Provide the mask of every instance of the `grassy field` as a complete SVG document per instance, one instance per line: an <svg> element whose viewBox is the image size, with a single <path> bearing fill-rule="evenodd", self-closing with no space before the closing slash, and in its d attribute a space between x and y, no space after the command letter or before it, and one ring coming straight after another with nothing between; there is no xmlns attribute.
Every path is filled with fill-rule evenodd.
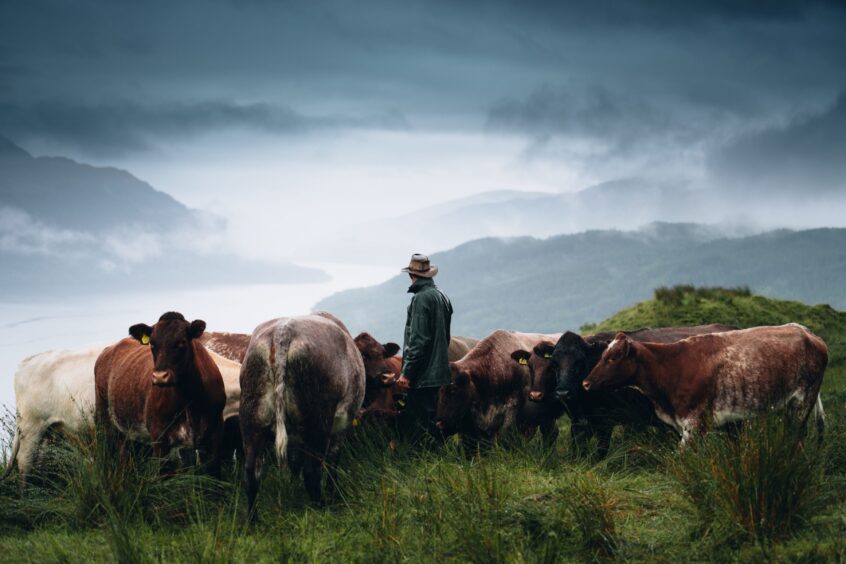
<svg viewBox="0 0 846 564"><path fill-rule="evenodd" d="M822 395L829 421L822 447L813 439L798 443L793 429L777 416L747 425L736 438L714 433L679 453L674 435L655 431L638 434L616 432L610 458L600 462L574 456L563 438L554 449L544 449L537 437L528 442L512 438L482 456L469 460L455 441L438 451L385 448L390 429L358 427L343 451L339 496L322 508L309 505L300 481L272 465L267 466L259 497L261 520L255 528L246 526L239 467L232 463L221 482L187 472L160 480L156 463L145 456L104 457L96 437L56 445L37 484L23 494L12 480L0 484L0 562L116 561L219 562L381 561L538 562L601 560L658 561L813 561L846 559L846 386L844 382L846 315L830 308L769 300L740 291L677 289L656 290L657 299L639 305L597 325L598 329L718 322L747 326L795 321L808 325L828 341L833 352ZM565 417L560 423L566 438L569 424Z"/></svg>

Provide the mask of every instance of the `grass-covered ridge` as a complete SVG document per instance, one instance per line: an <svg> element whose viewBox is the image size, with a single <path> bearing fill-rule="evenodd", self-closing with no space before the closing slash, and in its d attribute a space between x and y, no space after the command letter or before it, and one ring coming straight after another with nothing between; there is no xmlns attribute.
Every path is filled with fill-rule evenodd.
<svg viewBox="0 0 846 564"><path fill-rule="evenodd" d="M730 324L743 328L764 325L779 325L792 322L803 324L828 343L830 355L829 367L840 367L846 360L846 312L838 311L827 305L809 305L796 301L780 300L754 295L746 288L696 288L685 285L656 288L654 299L645 301L621 311L599 323L586 325L581 328L582 333L617 330L630 330L645 327L658 327L678 325L696 325L712 323Z"/></svg>
<svg viewBox="0 0 846 564"><path fill-rule="evenodd" d="M48 475L23 495L12 481L0 483L0 562L60 561L211 562L393 561L436 562L730 561L818 561L846 559L846 387L842 383L845 315L830 308L756 297L744 290L681 288L657 291L659 298L644 302L594 326L599 329L720 322L746 326L795 321L807 325L830 342L835 360L826 376L823 399L829 419L822 449L813 440L799 447L785 439L791 433L777 419L749 427L736 439L714 433L680 454L673 434L616 432L610 458L602 463L573 457L567 441L569 421L561 419L562 435L554 449L545 450L537 437L492 450L480 459L468 460L457 443L436 452L411 450L402 444L392 451L380 430L360 425L345 447L340 475L340 496L324 508L310 505L301 482L271 463L266 466L259 496L260 523L254 528L246 527L240 468L230 464L220 482L188 472L167 480L159 479L155 465L145 458L104 459L95 437L54 450Z"/></svg>

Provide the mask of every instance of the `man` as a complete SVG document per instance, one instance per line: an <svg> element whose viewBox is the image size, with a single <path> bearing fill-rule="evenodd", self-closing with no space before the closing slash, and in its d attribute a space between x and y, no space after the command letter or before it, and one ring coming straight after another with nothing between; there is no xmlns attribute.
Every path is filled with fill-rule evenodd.
<svg viewBox="0 0 846 564"><path fill-rule="evenodd" d="M450 301L436 286L433 279L438 272L438 267L430 264L429 257L414 253L408 267L401 270L408 273L412 282L407 292L414 294L408 309L404 336L402 373L396 384L398 393L408 393L402 427L408 440L417 442L426 431L434 437L441 436L435 426L435 419L439 387L450 383L450 373L448 357L451 318L453 311Z"/></svg>

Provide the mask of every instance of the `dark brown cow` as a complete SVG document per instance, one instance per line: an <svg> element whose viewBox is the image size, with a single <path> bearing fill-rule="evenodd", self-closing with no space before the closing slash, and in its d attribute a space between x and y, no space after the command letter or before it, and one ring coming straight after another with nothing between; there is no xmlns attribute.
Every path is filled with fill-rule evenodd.
<svg viewBox="0 0 846 564"><path fill-rule="evenodd" d="M557 343L546 341L536 344L532 351L514 351L515 359L527 359L531 375L531 385L524 413L528 420L544 429L557 428L553 421L565 413L571 417L571 438L574 451L581 452L585 450L587 441L596 436L598 440L598 455L601 459L608 453L613 428L617 425L633 425L640 428L649 425L661 425L649 401L638 391L630 388L606 392L587 394L582 388L581 383L598 361L605 348L615 337L616 332L605 332L583 338L569 331L561 336ZM716 324L688 327L648 328L625 332L633 341L674 342L691 336L733 330L738 327Z"/></svg>
<svg viewBox="0 0 846 564"><path fill-rule="evenodd" d="M480 439L493 439L517 423L524 403L524 388L528 383L528 373L527 368L514 362L510 355L515 350L527 348L544 339L557 339L558 335L547 335L497 330L482 340L460 360L450 363L452 382L440 389L436 419L438 427L447 435L459 433L472 440Z"/></svg>
<svg viewBox="0 0 846 564"><path fill-rule="evenodd" d="M250 341L251 335L242 333L218 332L205 332L199 339L202 344L208 349L234 362L243 363L243 359Z"/></svg>
<svg viewBox="0 0 846 564"><path fill-rule="evenodd" d="M208 352L197 339L205 330L205 321L198 320L188 323L180 313L167 312L151 327L145 324L132 325L129 330L130 336L105 349L95 362L96 417L101 424L112 427L131 440L153 443L155 455L165 457L173 446L187 445L209 452L209 471L219 475L219 451L226 395L220 371Z"/></svg>
<svg viewBox="0 0 846 564"><path fill-rule="evenodd" d="M711 425L717 426L767 412L772 407L787 405L799 423L805 424L812 410L816 411L818 425L822 428L824 417L819 393L828 359L828 349L824 341L799 324L790 324L773 327L762 327L697 336L667 344L637 342L620 332L608 346L599 362L583 382L584 390L614 389L631 384L641 390L653 404L658 417L679 432L683 446L693 433L701 432Z"/></svg>
<svg viewBox="0 0 846 564"><path fill-rule="evenodd" d="M245 482L251 519L256 517L255 507L264 446L275 437L274 450L280 462L288 458L290 468L297 474L301 462L306 491L314 502L321 502L323 464L327 464L330 474L329 487L334 487L336 480L335 472L341 440L360 408L365 395L365 376L362 358L350 334L334 317L315 315L275 319L259 325L254 332L242 366L240 379L241 387L240 420L245 458Z"/></svg>
<svg viewBox="0 0 846 564"><path fill-rule="evenodd" d="M356 345L363 357L367 379L367 391L363 405L361 416L366 419L372 416L382 416L393 417L399 414L397 403L397 398L393 384L400 375L402 367L402 357L395 354L399 349L399 345L390 342L383 345L369 334L365 332L358 335L355 339ZM450 362L460 360L479 341L468 337L454 336L450 341L448 352L448 358Z"/></svg>

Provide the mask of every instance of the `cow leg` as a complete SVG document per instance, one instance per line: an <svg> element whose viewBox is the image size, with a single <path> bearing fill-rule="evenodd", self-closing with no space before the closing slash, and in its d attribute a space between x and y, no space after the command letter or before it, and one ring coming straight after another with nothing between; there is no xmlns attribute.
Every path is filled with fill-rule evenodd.
<svg viewBox="0 0 846 564"><path fill-rule="evenodd" d="M594 427L587 423L572 422L571 427L571 451L575 457L580 457L584 455L588 452L588 443L595 433Z"/></svg>
<svg viewBox="0 0 846 564"><path fill-rule="evenodd" d="M613 431L613 425L609 422L605 422L596 428L595 433L597 440L597 455L599 460L604 460L607 456L610 449L611 438Z"/></svg>
<svg viewBox="0 0 846 564"><path fill-rule="evenodd" d="M221 420L213 419L209 424L206 434L201 443L203 457L201 457L201 462L203 462L206 470L212 477L220 479L221 475L221 454L223 438L223 425Z"/></svg>
<svg viewBox="0 0 846 564"><path fill-rule="evenodd" d="M559 431L555 418L550 418L540 424L540 428L543 440L543 445L547 448L553 447L557 439Z"/></svg>
<svg viewBox="0 0 846 564"><path fill-rule="evenodd" d="M21 485L24 490L27 486L28 480L32 471L39 448L43 440L48 427L43 425L35 425L30 427L22 425L19 429L20 437L20 442L17 459L17 462ZM14 463L10 459L9 464Z"/></svg>
<svg viewBox="0 0 846 564"><path fill-rule="evenodd" d="M245 454L244 481L248 506L248 514L250 522L257 521L256 501L263 462L263 452L266 446L268 439L268 434L265 430L259 429L244 429L242 424L243 449Z"/></svg>
<svg viewBox="0 0 846 564"><path fill-rule="evenodd" d="M321 484L323 472L324 457L327 451L327 440L321 441L308 441L304 452L303 477L305 488L313 503L318 504L322 503Z"/></svg>
<svg viewBox="0 0 846 564"><path fill-rule="evenodd" d="M340 454L341 450L340 445L346 432L336 433L331 437L329 446L326 457L327 475L327 481L326 488L328 497L335 498L338 492L338 466L340 459Z"/></svg>

